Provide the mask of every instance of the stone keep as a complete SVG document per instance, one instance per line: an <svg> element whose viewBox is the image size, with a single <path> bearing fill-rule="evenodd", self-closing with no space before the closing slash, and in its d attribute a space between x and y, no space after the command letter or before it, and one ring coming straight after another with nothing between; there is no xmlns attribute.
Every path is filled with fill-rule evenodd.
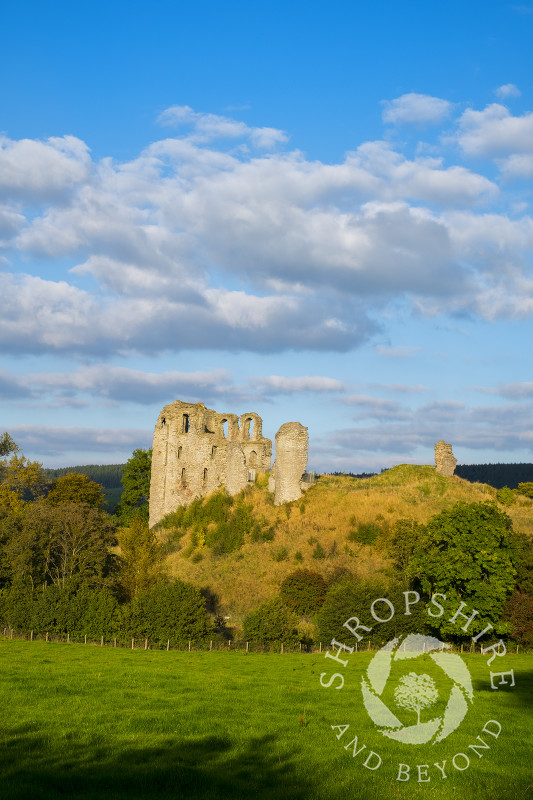
<svg viewBox="0 0 533 800"><path fill-rule="evenodd" d="M149 507L150 511L149 522L150 528L169 513L199 497L209 494L225 483L228 494L236 494L246 486L249 480L255 480L255 469L269 471L271 462L272 442L262 436L262 421L258 414L252 412L239 416L232 414L221 414L206 408L203 403L190 404L178 400L162 408L154 430Z"/></svg>
<svg viewBox="0 0 533 800"><path fill-rule="evenodd" d="M435 444L435 456L436 472L444 476L449 477L453 476L457 462L457 460L454 456L452 450L452 445L441 440Z"/></svg>

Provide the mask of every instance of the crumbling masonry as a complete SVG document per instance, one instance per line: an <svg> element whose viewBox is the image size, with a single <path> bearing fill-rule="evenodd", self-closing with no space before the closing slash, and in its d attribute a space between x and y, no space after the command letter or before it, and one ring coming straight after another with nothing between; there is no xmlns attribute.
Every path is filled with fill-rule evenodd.
<svg viewBox="0 0 533 800"><path fill-rule="evenodd" d="M450 477L453 476L457 462L457 460L454 456L452 450L452 445L441 440L435 444L435 456L436 472L446 477Z"/></svg>
<svg viewBox="0 0 533 800"><path fill-rule="evenodd" d="M236 494L255 480L256 470L269 471L271 465L272 441L262 436L262 419L254 412L241 415L216 413L201 403L192 404L176 401L164 407L158 418L154 432L150 491L150 527L180 506L188 505L195 498L207 495L224 485L230 495ZM307 429L298 423L287 423L281 427L276 436L277 451L274 483L268 484L275 493L275 505L299 498L302 494L301 479L307 463Z"/></svg>

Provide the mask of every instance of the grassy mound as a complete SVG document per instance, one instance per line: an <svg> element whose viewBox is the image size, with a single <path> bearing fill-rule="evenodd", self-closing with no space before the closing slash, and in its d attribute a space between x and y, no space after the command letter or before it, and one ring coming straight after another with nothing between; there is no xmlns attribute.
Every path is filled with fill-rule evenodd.
<svg viewBox="0 0 533 800"><path fill-rule="evenodd" d="M161 530L161 537L169 541L168 565L172 574L202 587L209 587L218 596L221 612L231 617L231 624L240 624L243 615L278 593L280 584L289 573L300 567L315 570L328 577L335 571L346 569L363 577L383 572L388 566L387 550L382 546L387 531L399 519L413 519L423 524L432 516L460 501L469 502L497 501L497 490L485 484L473 484L456 476L446 478L436 473L433 466L399 465L379 475L362 479L345 476L323 476L298 501L278 507L273 506L273 497L263 485L252 486L230 502L209 498L196 502L194 513L182 511ZM512 518L515 530L533 535L533 500L519 495L511 506L501 506ZM222 547L223 533L234 525L239 527L238 545ZM211 519L209 508L218 509Z"/></svg>

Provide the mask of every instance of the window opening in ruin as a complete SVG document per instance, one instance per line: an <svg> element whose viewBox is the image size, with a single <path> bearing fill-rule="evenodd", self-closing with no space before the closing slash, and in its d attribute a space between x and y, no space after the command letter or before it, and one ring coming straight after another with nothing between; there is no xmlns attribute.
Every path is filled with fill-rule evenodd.
<svg viewBox="0 0 533 800"><path fill-rule="evenodd" d="M186 469L184 468L182 468L181 473L181 478L182 482L184 482L186 477Z"/></svg>
<svg viewBox="0 0 533 800"><path fill-rule="evenodd" d="M206 482L207 478L207 468L204 468L203 473L203 479L204 483Z"/></svg>
<svg viewBox="0 0 533 800"><path fill-rule="evenodd" d="M183 417L183 433L188 433L190 430L190 419L188 414L184 414Z"/></svg>
<svg viewBox="0 0 533 800"><path fill-rule="evenodd" d="M227 438L228 434L228 420L222 420L222 433L224 438Z"/></svg>
<svg viewBox="0 0 533 800"><path fill-rule="evenodd" d="M258 459L257 452L253 450L252 450L249 455L248 459L247 460L247 465L252 469L257 467L258 465Z"/></svg>
<svg viewBox="0 0 533 800"><path fill-rule="evenodd" d="M177 458L179 459L181 456L182 450L182 446L179 446L177 452Z"/></svg>
<svg viewBox="0 0 533 800"><path fill-rule="evenodd" d="M212 446L212 450L211 457L214 458L215 458L217 450L217 446Z"/></svg>
<svg viewBox="0 0 533 800"><path fill-rule="evenodd" d="M247 438L249 439L253 439L254 437L254 420L250 418L250 419L247 420L246 428Z"/></svg>
<svg viewBox="0 0 533 800"><path fill-rule="evenodd" d="M164 416L161 421L161 426L164 427L166 423L166 419Z"/></svg>

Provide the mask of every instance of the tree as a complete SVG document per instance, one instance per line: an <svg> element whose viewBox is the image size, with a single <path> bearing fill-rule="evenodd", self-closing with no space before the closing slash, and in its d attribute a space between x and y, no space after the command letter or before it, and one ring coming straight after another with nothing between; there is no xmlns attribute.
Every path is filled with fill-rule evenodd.
<svg viewBox="0 0 533 800"><path fill-rule="evenodd" d="M522 644L531 646L533 643L533 595L516 590L512 594L508 599L504 608L503 619L509 621L511 628L511 635L514 640Z"/></svg>
<svg viewBox="0 0 533 800"><path fill-rule="evenodd" d="M19 448L7 432L4 432L0 437L0 457L6 456L13 452L17 452Z"/></svg>
<svg viewBox="0 0 533 800"><path fill-rule="evenodd" d="M134 450L130 458L125 465L121 481L123 486L122 496L116 511L117 516L127 521L133 516L139 516L148 520L148 506L150 490L150 485L152 450L138 449Z"/></svg>
<svg viewBox="0 0 533 800"><path fill-rule="evenodd" d="M400 580L406 589L410 587L410 580L408 574L408 567L414 552L420 545L425 535L425 527L413 519L407 519L403 518L396 521L391 531L383 539L383 545L387 555L393 560L393 572L396 578Z"/></svg>
<svg viewBox="0 0 533 800"><path fill-rule="evenodd" d="M413 711L417 714L417 723L420 724L420 718L421 710L433 704L438 698L438 692L433 678L426 674L419 675L414 672L412 672L400 678L398 687L394 690L394 696L397 704L403 708Z"/></svg>
<svg viewBox="0 0 533 800"><path fill-rule="evenodd" d="M285 604L299 615L315 613L323 603L325 599L327 591L327 585L326 581L320 573L305 569L299 569L289 574L282 583L280 589L280 594L281 598Z"/></svg>
<svg viewBox="0 0 533 800"><path fill-rule="evenodd" d="M517 489L518 493L530 498L533 499L533 482L522 482L518 484Z"/></svg>
<svg viewBox="0 0 533 800"><path fill-rule="evenodd" d="M69 473L54 480L52 484L46 499L49 504L55 506L66 503L84 504L94 508L101 509L104 502L104 495L102 486L89 478L87 475L79 473Z"/></svg>
<svg viewBox="0 0 533 800"><path fill-rule="evenodd" d="M245 639L262 643L271 643L275 642L294 643L298 642L298 633L297 628L298 620L295 614L287 608L280 598L273 598L263 604L244 619L243 630Z"/></svg>
<svg viewBox="0 0 533 800"><path fill-rule="evenodd" d="M164 577L162 562L163 558L163 547L153 530L149 529L148 522L140 517L133 517L127 526L120 528L117 533L117 537L120 548L120 554L118 580L122 595L127 599L133 598L141 592L149 589Z"/></svg>
<svg viewBox="0 0 533 800"><path fill-rule="evenodd" d="M4 548L4 560L13 577L24 575L30 580L33 586L52 582L64 589L74 583L86 583L93 586L101 585L108 569L110 560L109 547L115 542L113 529L106 514L92 507L80 504L64 503L58 506L50 506L45 500L41 499L26 505L20 518L12 527Z"/></svg>
<svg viewBox="0 0 533 800"><path fill-rule="evenodd" d="M170 583L158 583L150 589L141 593L132 601L127 625L128 633L133 637L141 637L157 641L165 641L170 640L175 643L183 643L189 640L200 642L212 633L212 626L206 611L204 598L198 589L192 585L177 579Z"/></svg>
<svg viewBox="0 0 533 800"><path fill-rule="evenodd" d="M350 575L331 586L317 617L320 640L325 642L335 639L340 642L345 642L351 646L355 644L355 639L343 625L345 621L354 616L358 617L363 625L373 630L369 632L361 631L363 636L376 643L382 644L402 634L414 630L422 635L426 629L426 613L422 602L412 606L410 615L404 616L405 602L403 588L397 584L389 584L382 578L374 578L361 580ZM372 603L378 598L387 598L395 608L395 614L389 622L379 623L371 616L370 610ZM381 604L376 609L378 616L388 617L391 613L386 605Z"/></svg>
<svg viewBox="0 0 533 800"><path fill-rule="evenodd" d="M461 630L465 623L465 619L459 616L455 623L449 622L449 611L455 611L463 600L470 609L479 611L468 630L468 635L481 630L489 623L497 625L504 603L514 586L516 556L512 541L512 524L510 518L493 503L459 503L433 517L427 522L427 535L422 545L412 557L408 570L409 577L418 579L422 587L430 596L435 593L446 594L445 614L435 621L443 635L465 637L465 632Z"/></svg>

